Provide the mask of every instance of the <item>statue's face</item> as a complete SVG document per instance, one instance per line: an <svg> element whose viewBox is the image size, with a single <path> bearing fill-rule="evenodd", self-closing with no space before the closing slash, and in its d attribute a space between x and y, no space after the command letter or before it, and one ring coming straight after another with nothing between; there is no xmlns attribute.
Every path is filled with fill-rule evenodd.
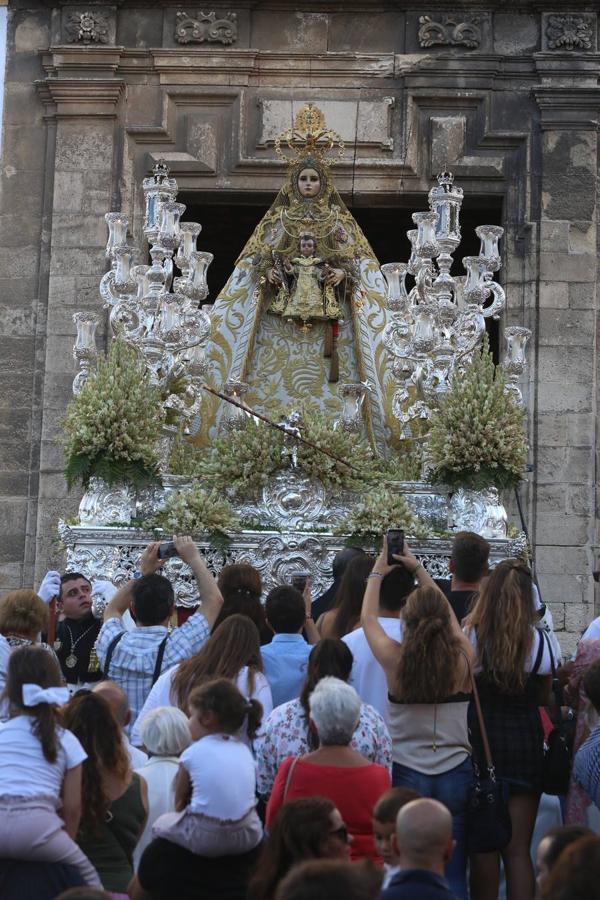
<svg viewBox="0 0 600 900"><path fill-rule="evenodd" d="M315 197L319 194L321 187L321 183L320 176L316 169L312 168L305 168L298 174L298 190L303 197L311 198Z"/></svg>
<svg viewBox="0 0 600 900"><path fill-rule="evenodd" d="M300 241L300 252L302 256L306 257L310 257L314 255L315 251L315 243L312 237L303 237Z"/></svg>

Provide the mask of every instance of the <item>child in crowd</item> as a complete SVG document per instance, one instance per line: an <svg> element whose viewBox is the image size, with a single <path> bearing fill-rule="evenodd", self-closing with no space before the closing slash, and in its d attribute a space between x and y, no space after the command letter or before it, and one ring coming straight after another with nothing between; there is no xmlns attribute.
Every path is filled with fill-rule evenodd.
<svg viewBox="0 0 600 900"><path fill-rule="evenodd" d="M386 888L399 869L399 859L396 855L392 841L396 830L396 818L402 807L413 800L420 799L421 795L415 790L405 787L397 787L390 789L380 797L373 809L373 837L377 852L384 862L384 876L382 888Z"/></svg>
<svg viewBox="0 0 600 900"><path fill-rule="evenodd" d="M154 823L153 834L203 856L213 857L250 852L262 841L262 826L256 810L256 783L255 764L250 749L235 736L247 719L248 736L253 739L261 723L262 705L254 699L246 700L235 685L227 679L215 679L193 690L189 696L190 730L194 743L181 754L177 779L175 808L180 812L164 814Z"/></svg>
<svg viewBox="0 0 600 900"><path fill-rule="evenodd" d="M81 789L82 767L86 754L77 738L69 731L58 726L58 706L68 700L68 690L62 686L62 676L56 657L40 646L25 646L13 651L9 658L6 691L11 718L0 726L0 858L61 863L77 867L88 885L102 887L96 870L75 842L81 813Z"/></svg>

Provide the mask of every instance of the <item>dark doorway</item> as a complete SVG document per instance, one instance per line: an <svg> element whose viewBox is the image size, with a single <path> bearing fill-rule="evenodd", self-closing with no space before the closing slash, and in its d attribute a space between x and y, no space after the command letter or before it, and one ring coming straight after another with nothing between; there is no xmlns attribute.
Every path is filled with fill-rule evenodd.
<svg viewBox="0 0 600 900"><path fill-rule="evenodd" d="M213 301L226 283L245 244L272 201L245 203L239 200L215 202L214 195L205 202L195 193L181 199L188 205L183 220L200 222L203 226L198 242L199 249L210 251L215 257L208 271L209 301ZM359 202L348 205L374 250L379 262L406 261L410 254L410 244L405 233L414 226L411 216L414 211L427 209L426 197L405 197L403 206L361 206ZM482 224L498 225L502 223L502 198L472 198L466 197L461 210L461 225L462 241L456 254L452 274L463 274L462 257L479 254L479 241L475 233L475 226ZM487 319L491 347L496 361L498 361L498 323Z"/></svg>

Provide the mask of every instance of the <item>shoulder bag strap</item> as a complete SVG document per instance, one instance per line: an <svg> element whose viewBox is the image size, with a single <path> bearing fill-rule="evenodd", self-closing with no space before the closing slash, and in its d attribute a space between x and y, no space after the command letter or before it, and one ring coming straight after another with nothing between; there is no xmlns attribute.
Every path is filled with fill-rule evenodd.
<svg viewBox="0 0 600 900"><path fill-rule="evenodd" d="M467 656L461 651L466 661L469 673L475 706L483 745L487 768L491 777L495 779L495 771L493 759L484 720L478 691L471 664Z"/></svg>
<svg viewBox="0 0 600 900"><path fill-rule="evenodd" d="M106 658L104 668L104 676L107 680L109 677L109 670L115 648L126 632L122 631L114 637L109 646L107 650Z"/></svg>
<svg viewBox="0 0 600 900"><path fill-rule="evenodd" d="M289 768L284 789L283 798L283 803L285 803L292 778L293 773L297 763L300 757L295 757L292 762Z"/></svg>
<svg viewBox="0 0 600 900"><path fill-rule="evenodd" d="M152 685L153 687L161 674L163 659L165 651L166 645L169 636L168 634L162 641L158 648L158 652L152 680Z"/></svg>
<svg viewBox="0 0 600 900"><path fill-rule="evenodd" d="M555 700L557 720L556 724L560 731L563 721L562 716L563 692L558 680L555 662L547 631L542 630L542 642L545 639L549 654L552 676L552 689Z"/></svg>

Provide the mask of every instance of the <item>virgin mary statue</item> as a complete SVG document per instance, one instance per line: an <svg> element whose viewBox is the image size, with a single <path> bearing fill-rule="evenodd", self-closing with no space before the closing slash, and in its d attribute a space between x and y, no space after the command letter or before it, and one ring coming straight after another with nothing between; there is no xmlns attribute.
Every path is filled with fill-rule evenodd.
<svg viewBox="0 0 600 900"><path fill-rule="evenodd" d="M322 111L309 104L298 113L293 127L276 140L276 152L289 163L286 181L241 252L231 277L215 302L211 314L212 334L207 353L210 383L221 391L228 382L246 382L245 404L271 417L292 409L308 399L334 420L341 416L343 385L363 383L367 389L362 408L365 434L379 454L385 456L394 425L390 402L394 389L390 370L386 370L382 333L389 321L384 282L373 250L332 183L327 155L336 148L343 153L343 144L339 136L327 129ZM202 430L209 441L214 436L227 412L225 404L211 398L204 409ZM291 158L284 156L282 145L292 151Z"/></svg>

